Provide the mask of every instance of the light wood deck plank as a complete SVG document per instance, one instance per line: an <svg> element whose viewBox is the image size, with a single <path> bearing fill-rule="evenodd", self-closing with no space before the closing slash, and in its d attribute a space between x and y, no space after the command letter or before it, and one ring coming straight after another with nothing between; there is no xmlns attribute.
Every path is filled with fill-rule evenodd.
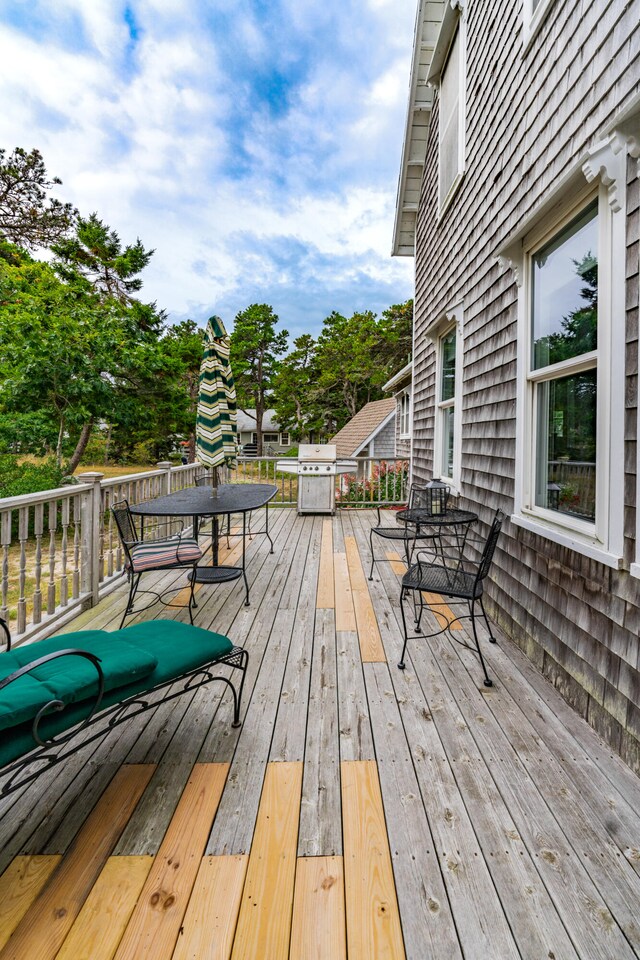
<svg viewBox="0 0 640 960"><path fill-rule="evenodd" d="M343 862L341 857L311 857L297 859L295 891L289 960L347 960L346 939Z"/></svg>
<svg viewBox="0 0 640 960"><path fill-rule="evenodd" d="M288 960L296 862L296 852L302 779L302 763L271 763L267 769L249 862L231 960L254 960L259 956L272 960Z"/></svg>
<svg viewBox="0 0 640 960"><path fill-rule="evenodd" d="M117 960L169 960L173 954L211 826L228 773L228 764L196 765L189 779L163 842L145 883L136 906L115 955Z"/></svg>
<svg viewBox="0 0 640 960"><path fill-rule="evenodd" d="M59 863L61 858L57 856L22 856L15 858L0 877L0 948L3 947Z"/></svg>
<svg viewBox="0 0 640 960"><path fill-rule="evenodd" d="M333 566L333 526L331 518L324 518L322 526L322 541L316 605L320 609L328 608L335 609L335 590Z"/></svg>
<svg viewBox="0 0 640 960"><path fill-rule="evenodd" d="M231 856L227 857L206 857L202 860L172 960L229 960L232 948L248 863L248 856Z"/></svg>
<svg viewBox="0 0 640 960"><path fill-rule="evenodd" d="M149 766L124 766L116 775L86 822L76 841L25 914L0 954L1 960L24 960L28 957L40 960L53 960L62 945L91 890L116 841L150 778L154 769Z"/></svg>
<svg viewBox="0 0 640 960"><path fill-rule="evenodd" d="M380 637L380 633L371 601L355 538L351 536L345 536L346 553L352 592L352 597L361 652L362 662L385 662L386 658Z"/></svg>
<svg viewBox="0 0 640 960"><path fill-rule="evenodd" d="M344 864L348 953L350 957L374 957L378 960L403 960L405 953L377 770L374 761L342 762L341 769L344 842Z"/></svg>
<svg viewBox="0 0 640 960"><path fill-rule="evenodd" d="M120 857L114 856L109 858L83 906L55 960L112 960L153 863L152 857Z"/></svg>
<svg viewBox="0 0 640 960"><path fill-rule="evenodd" d="M357 627L346 552L334 553L335 612L336 616L336 631L341 632L357 632Z"/></svg>

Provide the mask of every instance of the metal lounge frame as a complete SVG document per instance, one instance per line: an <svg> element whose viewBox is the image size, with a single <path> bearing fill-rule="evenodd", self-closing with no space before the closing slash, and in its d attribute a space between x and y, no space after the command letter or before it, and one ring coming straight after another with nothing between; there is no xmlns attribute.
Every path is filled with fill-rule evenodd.
<svg viewBox="0 0 640 960"><path fill-rule="evenodd" d="M150 710L214 681L221 681L231 690L233 697L233 728L241 727L240 709L249 656L244 648L234 646L229 652L186 672L101 710L100 706L104 692L104 679L100 658L86 650L70 648L57 651L36 659L0 681L0 690L45 663L61 658L81 656L95 665L98 681L98 691L93 702L87 702L88 715L69 729L48 740L42 739L39 729L41 722L52 713L64 711L66 706L61 700L52 700L41 708L34 719L31 732L34 740L34 749L0 769L0 775L4 781L0 789L0 797L6 796L35 780L39 776L70 757L89 744L119 726ZM223 674L215 674L210 671L216 666L226 666L239 670L242 676L237 690L231 680ZM5 622L0 618L0 625L7 638L7 650L11 649L10 633ZM175 690L176 682L181 679L185 682L180 689ZM162 695L152 700L150 695L158 693Z"/></svg>
<svg viewBox="0 0 640 960"><path fill-rule="evenodd" d="M455 641L478 655L484 674L484 686L493 687L480 647L476 623L476 603L478 604L489 635L490 642L496 643L483 603L483 583L489 572L501 528L505 518L504 512L497 510L478 563L471 564L462 557L453 558L454 566L447 566L444 561L440 563L427 562L418 554L417 561L402 578L400 604L404 635L404 643L398 668L405 669L405 655L409 639L430 639L450 630L452 624L465 619L471 620L475 648L452 636ZM462 613L450 620L443 614L439 615L448 621L441 629L427 635L421 632L421 620L425 605L423 591L449 598L453 605L466 602L469 613ZM414 612L416 635L409 636L403 601L410 592L414 594ZM476 570L464 569L472 565ZM419 597L419 604L415 597L416 592Z"/></svg>

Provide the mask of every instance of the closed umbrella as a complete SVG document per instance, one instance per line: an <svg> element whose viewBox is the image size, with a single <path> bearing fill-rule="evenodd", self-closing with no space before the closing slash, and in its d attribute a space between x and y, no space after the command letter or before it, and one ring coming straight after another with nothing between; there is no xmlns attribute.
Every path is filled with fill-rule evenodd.
<svg viewBox="0 0 640 960"><path fill-rule="evenodd" d="M217 487L217 469L226 459L235 457L237 453L236 396L233 378L229 361L230 343L222 319L213 315L207 322L204 352L199 378L199 389L196 430L196 456L200 463L212 471L213 487Z"/></svg>

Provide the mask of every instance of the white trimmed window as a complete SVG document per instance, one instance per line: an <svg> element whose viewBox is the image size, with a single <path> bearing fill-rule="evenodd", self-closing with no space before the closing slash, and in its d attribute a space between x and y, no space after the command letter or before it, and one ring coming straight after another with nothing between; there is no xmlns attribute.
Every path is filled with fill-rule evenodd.
<svg viewBox="0 0 640 960"><path fill-rule="evenodd" d="M598 401L598 348L601 306L599 296L599 213L597 198L528 252L529 310L529 332L530 340L527 387L530 416L530 469L526 487L526 502L531 511L545 518L550 511L568 527L595 533L598 474L598 412L602 405Z"/></svg>
<svg viewBox="0 0 640 960"><path fill-rule="evenodd" d="M434 420L433 476L447 482L456 494L460 492L461 476L463 345L463 307L461 302L448 310L427 329L427 337L432 340L436 353Z"/></svg>
<svg viewBox="0 0 640 960"><path fill-rule="evenodd" d="M280 446L290 446L290 436L288 432L282 432L280 436Z"/></svg>
<svg viewBox="0 0 640 960"><path fill-rule="evenodd" d="M410 390L405 390L399 395L398 400L399 432L399 437L404 439L409 437L411 424L410 417Z"/></svg>
<svg viewBox="0 0 640 960"><path fill-rule="evenodd" d="M462 177L464 169L464 114L465 110L464 85L464 49L463 20L460 18L453 34L440 78L439 117L439 207L442 212L453 196Z"/></svg>
<svg viewBox="0 0 640 960"><path fill-rule="evenodd" d="M272 433L263 433L263 443L278 444L279 438L279 434L271 432Z"/></svg>
<svg viewBox="0 0 640 960"><path fill-rule="evenodd" d="M523 238L523 272L520 292L519 391L517 422L517 478L515 523L612 566L619 566L622 549L624 362L624 323L619 312L619 296L624 297L624 257L620 265L614 253L620 240L624 246L624 217L613 213L605 186L577 198L563 215L539 225ZM620 223L621 237L613 228Z"/></svg>

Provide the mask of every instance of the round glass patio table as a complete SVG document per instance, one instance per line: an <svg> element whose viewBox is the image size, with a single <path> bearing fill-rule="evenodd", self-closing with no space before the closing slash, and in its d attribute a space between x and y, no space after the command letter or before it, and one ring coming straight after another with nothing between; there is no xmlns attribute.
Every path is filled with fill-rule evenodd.
<svg viewBox="0 0 640 960"><path fill-rule="evenodd" d="M196 582L209 584L227 582L243 577L246 591L245 605L249 605L249 589L246 574L246 561L245 550L247 514L265 506L265 530L252 531L252 535L265 534L269 540L273 554L273 542L269 534L268 521L268 505L278 491L274 484L222 484L217 487L217 495L213 495L211 486L186 488L130 507L131 513L140 516L143 524L145 517L192 517L196 537L200 518L212 518L212 564L208 566L197 566L195 573ZM226 566L218 564L219 540L219 517L242 514L242 566Z"/></svg>

